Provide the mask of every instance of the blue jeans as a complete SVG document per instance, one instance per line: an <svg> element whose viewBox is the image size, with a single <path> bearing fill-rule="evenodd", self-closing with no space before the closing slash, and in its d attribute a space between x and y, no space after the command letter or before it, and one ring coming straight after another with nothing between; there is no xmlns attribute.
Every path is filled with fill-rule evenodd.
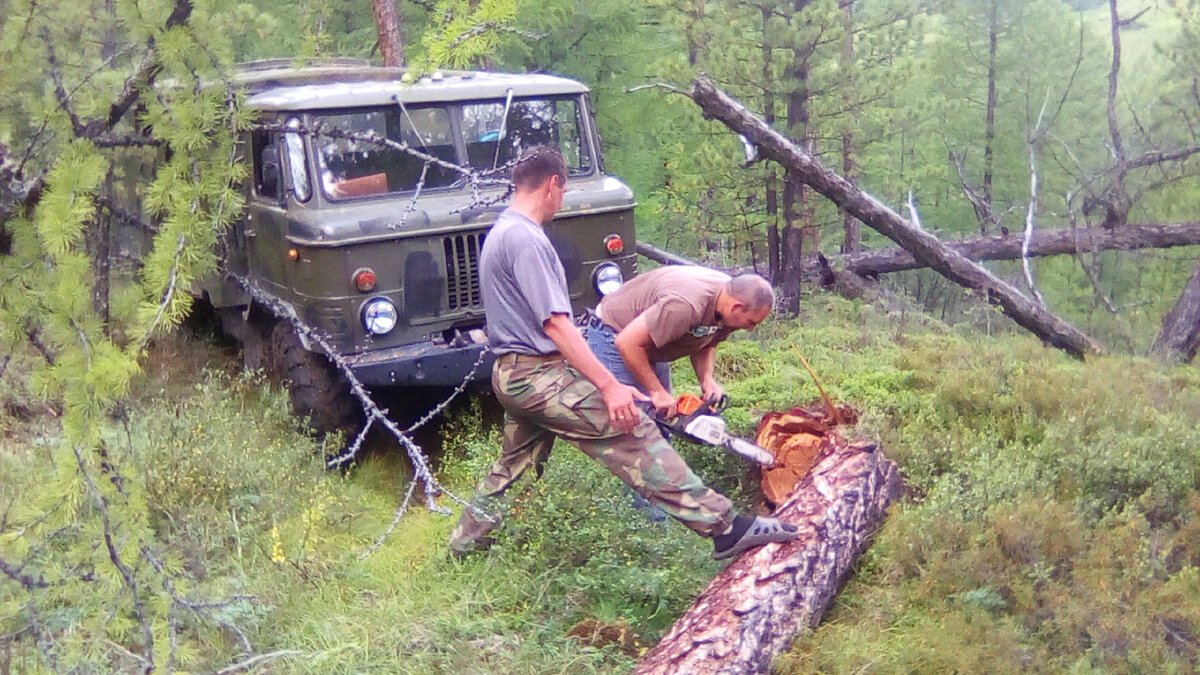
<svg viewBox="0 0 1200 675"><path fill-rule="evenodd" d="M644 394L650 394L627 368L615 344L616 332L610 327L593 318L588 324L587 335L587 341L590 348L604 366L611 371L619 382L636 388ZM670 369L670 364L666 362L652 362L651 364L659 381L668 392L672 391Z"/></svg>
<svg viewBox="0 0 1200 675"><path fill-rule="evenodd" d="M586 338L589 346L598 359L615 377L619 382L636 388L644 394L650 395L646 389L627 368L615 344L616 334L614 330L592 316L588 323ZM648 519L654 522L663 522L667 519L664 512L637 493L633 493L634 507L645 514ZM667 391L671 391L670 363L666 362L651 362L655 375ZM669 441L669 437L664 431L664 437Z"/></svg>

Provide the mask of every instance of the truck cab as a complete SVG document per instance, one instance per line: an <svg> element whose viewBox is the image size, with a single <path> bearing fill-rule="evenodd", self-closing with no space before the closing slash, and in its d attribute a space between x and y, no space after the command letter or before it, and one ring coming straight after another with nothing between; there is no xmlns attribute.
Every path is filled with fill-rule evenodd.
<svg viewBox="0 0 1200 675"><path fill-rule="evenodd" d="M605 173L602 150L584 84L552 75L479 72L438 72L416 78L405 70L346 63L294 68L285 63L271 62L245 66L238 75L248 94L244 104L257 113L257 123L241 142L248 166L246 213L221 242L227 275L204 285L228 332L241 339L248 367L273 367L291 382L293 408L319 428L338 428L348 405L330 400L341 387L338 374L317 347L257 301L235 277L273 296L324 337L342 355L358 379L369 387L456 386L471 374L487 341L478 274L479 250L510 194L509 172L513 161L527 148L544 144L560 150L570 169L563 207L545 229L564 264L574 311L582 312L636 273L633 193L622 181ZM490 372L490 360L485 358L472 377L482 379Z"/></svg>

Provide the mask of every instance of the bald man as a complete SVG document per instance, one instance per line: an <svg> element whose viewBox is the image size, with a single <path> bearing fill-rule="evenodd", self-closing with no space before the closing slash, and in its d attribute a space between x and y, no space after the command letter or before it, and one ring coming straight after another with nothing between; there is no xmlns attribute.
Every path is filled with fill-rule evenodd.
<svg viewBox="0 0 1200 675"><path fill-rule="evenodd" d="M768 281L756 274L744 274L733 277L719 271L697 266L665 266L638 276L602 300L589 320L588 343L601 362L623 383L636 387L650 398L653 406L660 415L669 417L675 414L675 401L671 391L669 362L687 356L693 365L704 399L720 397L724 390L714 377L716 346L737 329L750 330L767 318L775 303L775 295Z"/></svg>

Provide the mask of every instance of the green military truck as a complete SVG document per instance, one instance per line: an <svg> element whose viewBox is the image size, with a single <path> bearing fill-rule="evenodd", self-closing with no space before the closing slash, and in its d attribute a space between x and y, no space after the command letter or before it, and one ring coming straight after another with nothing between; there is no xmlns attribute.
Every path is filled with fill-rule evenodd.
<svg viewBox="0 0 1200 675"><path fill-rule="evenodd" d="M576 81L543 74L445 72L414 78L403 70L346 62L296 68L282 61L243 65L238 76L247 91L246 105L258 113L258 125L243 139L244 159L250 164L245 215L222 241L226 270L285 304L305 323L322 333L368 387L456 386L465 380L487 344L478 273L479 250L508 195L508 167L524 148L542 144L559 148L567 162L570 175L562 209L546 229L565 266L574 310L580 313L635 274L634 197L625 183L607 174L586 87ZM357 408L342 377L320 350L231 276L209 281L202 290L221 318L223 328L242 343L246 366L279 372L289 384L293 409L320 430L345 427ZM474 376L480 380L491 372L487 358Z"/></svg>

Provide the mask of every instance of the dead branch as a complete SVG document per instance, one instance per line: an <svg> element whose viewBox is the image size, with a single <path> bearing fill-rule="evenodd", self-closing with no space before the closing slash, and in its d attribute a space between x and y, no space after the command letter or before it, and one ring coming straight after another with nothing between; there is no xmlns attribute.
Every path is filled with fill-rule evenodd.
<svg viewBox="0 0 1200 675"><path fill-rule="evenodd" d="M1027 256L1074 255L1083 250L1130 250L1200 245L1200 222L1163 225L1155 224L1132 224L1117 228L1066 228L1036 231L1029 243ZM830 257L829 264L836 268L852 272L865 277L926 267L925 263L919 261L908 251L901 248L888 248ZM1007 234L998 234L944 242L945 246L974 261L1001 260L1016 260L1022 256L1023 239ZM820 279L822 265L818 261L805 262L803 275L806 280Z"/></svg>
<svg viewBox="0 0 1200 675"><path fill-rule="evenodd" d="M668 265L701 265L699 263L673 253L658 248L648 243L639 241L636 246L636 250L640 255L660 263Z"/></svg>

